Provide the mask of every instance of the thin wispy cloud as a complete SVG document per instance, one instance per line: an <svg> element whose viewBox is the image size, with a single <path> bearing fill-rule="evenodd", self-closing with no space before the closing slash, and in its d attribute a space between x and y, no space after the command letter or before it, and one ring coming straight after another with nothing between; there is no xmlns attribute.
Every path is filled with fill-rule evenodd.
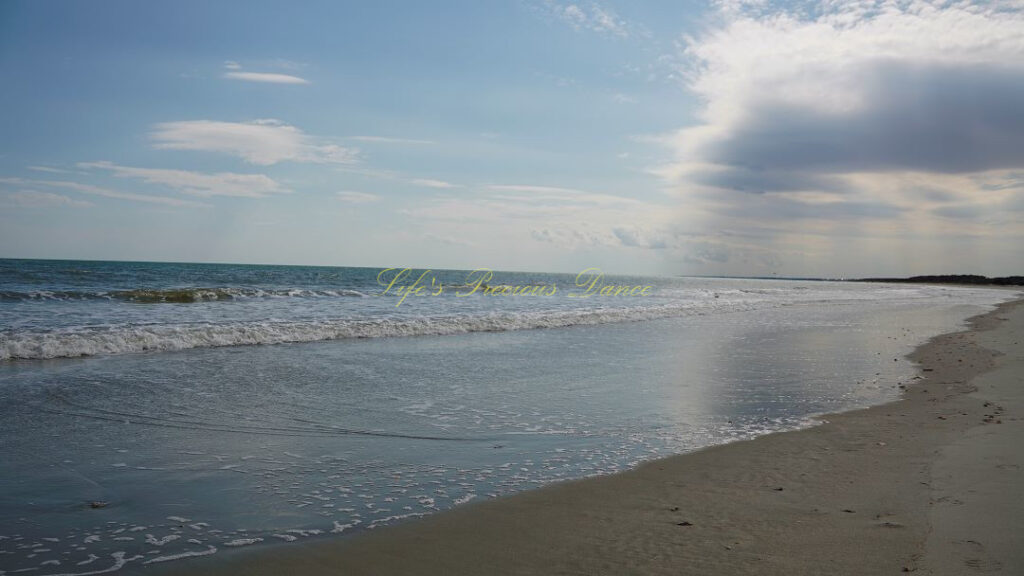
<svg viewBox="0 0 1024 576"><path fill-rule="evenodd" d="M625 38L631 35L631 26L611 9L603 7L595 3L563 3L548 0L539 7L541 11L550 18L568 25L577 30L585 30Z"/></svg>
<svg viewBox="0 0 1024 576"><path fill-rule="evenodd" d="M359 151L354 148L340 146L306 134L298 128L273 119L260 119L248 122L231 122L203 120L168 122L155 125L149 136L154 147L159 149L200 151L227 154L239 157L250 163L263 166L286 162L321 164L356 164L359 160Z"/></svg>
<svg viewBox="0 0 1024 576"><path fill-rule="evenodd" d="M604 223L609 234L612 227L625 221L640 220L651 217L662 207L631 198L627 198L603 193L549 186L508 184L510 185L488 185L470 198L446 196L432 198L420 205L406 210L408 214L427 219L450 221L466 221L496 225L503 221L507 224L514 220L522 220L525 226L533 227L547 223L556 228L578 229L582 225L593 226Z"/></svg>
<svg viewBox="0 0 1024 576"><path fill-rule="evenodd" d="M439 189L446 189L457 188L461 186L443 180L422 178L414 178L407 180L409 183L418 186Z"/></svg>
<svg viewBox="0 0 1024 576"><path fill-rule="evenodd" d="M339 191L335 193L339 200L349 203L356 204L361 204L377 202L381 200L380 195L356 191Z"/></svg>
<svg viewBox="0 0 1024 576"><path fill-rule="evenodd" d="M33 171L49 173L62 174L70 173L70 171L47 166L35 165L31 165L26 167L28 169Z"/></svg>
<svg viewBox="0 0 1024 576"><path fill-rule="evenodd" d="M244 71L239 63L235 61L225 61L224 66L226 71L223 75L224 78L234 80L262 83L301 85L310 84L310 82L304 78L290 74L277 73L273 72L264 72Z"/></svg>
<svg viewBox="0 0 1024 576"><path fill-rule="evenodd" d="M20 190L12 192L0 194L0 206L8 208L42 208L65 207L87 207L92 206L91 202L76 199L63 195L50 192L31 190Z"/></svg>
<svg viewBox="0 0 1024 576"><path fill-rule="evenodd" d="M350 140L362 142L393 144L429 145L435 144L434 141L422 139L402 138L393 137L371 136L351 136L346 138Z"/></svg>
<svg viewBox="0 0 1024 576"><path fill-rule="evenodd" d="M262 174L245 174L226 172L208 173L180 170L146 168L123 166L107 161L78 163L79 168L108 171L117 177L141 180L148 184L163 186L185 194L204 197L219 196L257 198L279 193L286 193L290 191L271 178Z"/></svg>
<svg viewBox="0 0 1024 576"><path fill-rule="evenodd" d="M504 193L495 195L496 198L510 199L532 203L543 202L549 202L555 204L580 205L596 205L607 206L611 205L626 206L641 206L646 204L642 201L634 198L613 194L594 192L571 188L537 185L505 184L493 185L486 186L488 190Z"/></svg>
<svg viewBox="0 0 1024 576"><path fill-rule="evenodd" d="M394 181L416 186L439 189L449 189L462 188L462 185L443 180L427 178L417 178L408 176L394 171L370 169L358 167L344 167L337 170L370 178Z"/></svg>
<svg viewBox="0 0 1024 576"><path fill-rule="evenodd" d="M502 191L525 192L551 193L583 194L582 190L560 187L532 185L508 184L493 184L486 187L491 190Z"/></svg>
<svg viewBox="0 0 1024 576"><path fill-rule="evenodd" d="M302 85L311 83L307 80L300 77L286 74L258 72L230 71L223 74L224 78L251 82L275 84L283 84Z"/></svg>
<svg viewBox="0 0 1024 576"><path fill-rule="evenodd" d="M0 178L0 184L12 184L63 189L100 197L176 207L208 207L208 204L195 201L170 197L123 192L87 184L71 181L43 180L37 180L18 178Z"/></svg>

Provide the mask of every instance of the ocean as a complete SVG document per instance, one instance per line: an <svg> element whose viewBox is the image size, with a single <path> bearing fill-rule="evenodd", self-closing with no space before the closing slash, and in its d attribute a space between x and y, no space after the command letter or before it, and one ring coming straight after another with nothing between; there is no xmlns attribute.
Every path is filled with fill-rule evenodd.
<svg viewBox="0 0 1024 576"><path fill-rule="evenodd" d="M25 570L34 575L144 572L149 565L353 534L442 510L570 479L613 473L652 459L769 433L814 425L816 416L894 400L915 370L902 356L931 336L958 329L964 320L1014 296L1015 292L987 288L814 281L610 276L593 270L577 274L254 265L0 260L0 576Z"/></svg>

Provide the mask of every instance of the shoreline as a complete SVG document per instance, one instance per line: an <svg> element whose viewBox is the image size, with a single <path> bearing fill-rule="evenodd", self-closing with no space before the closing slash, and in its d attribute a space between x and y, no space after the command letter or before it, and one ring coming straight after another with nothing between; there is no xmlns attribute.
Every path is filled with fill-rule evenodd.
<svg viewBox="0 0 1024 576"><path fill-rule="evenodd" d="M702 574L868 574L918 571L937 574L1019 567L1022 559L1012 535L1024 528L1024 513L1014 501L1014 486L1021 486L1021 422L1014 414L1024 406L1024 390L1019 391L1024 359L1013 345L1024 335L1024 300L1014 300L968 320L968 329L934 337L907 357L918 364L918 376L897 401L868 408L824 416L822 425L711 447L646 463L622 473L565 482L495 500L476 503L337 541L321 541L151 567L146 573L224 576L271 574L675 574L689 571Z"/></svg>

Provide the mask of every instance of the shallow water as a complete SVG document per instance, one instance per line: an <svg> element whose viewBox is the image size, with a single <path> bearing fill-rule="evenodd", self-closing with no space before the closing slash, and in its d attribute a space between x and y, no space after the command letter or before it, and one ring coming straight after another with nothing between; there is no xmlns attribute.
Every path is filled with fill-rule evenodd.
<svg viewBox="0 0 1024 576"><path fill-rule="evenodd" d="M425 324L523 316L586 319L574 326L541 329L495 324L493 330L407 337L345 338L267 346L217 345L133 353L130 345L82 358L11 360L0 363L0 428L4 465L0 475L0 571L36 568L31 574L82 574L116 568L125 573L140 571L145 565L234 549L353 533L476 500L501 496L560 480L616 472L653 458L813 423L811 416L889 401L914 370L902 356L929 336L955 329L964 319L1013 294L996 290L774 281L661 279L658 300L620 304L483 299L463 308L463 300L421 298L403 310L372 296L372 285L355 282L334 287L368 296L259 296L215 301L137 303L123 298L65 299L12 298L0 303L8 340L46 332L60 337L102 328L128 335L141 322L173 331L191 322L255 324L294 321L302 308L315 322L393 321L396 314L415 315ZM3 286L10 293L29 294L27 286ZM203 277L204 286L238 289ZM171 282L149 279L159 290L171 289ZM647 320L614 323L624 314ZM92 284L82 291L120 289ZM532 281L567 281L533 274ZM673 315L648 314L672 306Z"/></svg>

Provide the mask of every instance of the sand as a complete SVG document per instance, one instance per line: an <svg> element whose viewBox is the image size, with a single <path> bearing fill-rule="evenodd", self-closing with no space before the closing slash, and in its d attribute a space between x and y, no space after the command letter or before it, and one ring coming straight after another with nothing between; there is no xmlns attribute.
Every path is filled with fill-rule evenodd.
<svg viewBox="0 0 1024 576"><path fill-rule="evenodd" d="M160 568L165 572L201 575L322 575L689 574L941 574L1001 573L1024 574L1024 350L1024 307L1021 300L971 320L971 330L937 337L910 356L921 365L920 377L909 384L902 400L864 410L828 416L822 426L772 435L651 462L626 473L565 483L501 499L463 506L448 512L342 540L278 546Z"/></svg>

